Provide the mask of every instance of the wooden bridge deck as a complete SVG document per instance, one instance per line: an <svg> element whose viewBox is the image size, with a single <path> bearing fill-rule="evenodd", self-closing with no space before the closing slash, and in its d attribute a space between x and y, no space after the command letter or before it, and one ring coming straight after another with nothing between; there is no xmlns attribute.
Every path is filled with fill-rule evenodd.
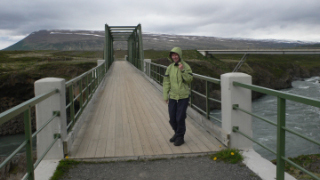
<svg viewBox="0 0 320 180"><path fill-rule="evenodd" d="M99 95L99 99L96 103L97 107L86 119L72 147L69 157L78 159L93 158L109 158L122 157L145 156L174 155L192 153L203 153L221 150L224 146L191 119L187 117L186 124L187 128L184 145L177 147L168 141L174 133L169 124L168 105L162 100L162 94L131 65L125 61L115 61L110 70L110 74L102 85L105 86Z"/></svg>

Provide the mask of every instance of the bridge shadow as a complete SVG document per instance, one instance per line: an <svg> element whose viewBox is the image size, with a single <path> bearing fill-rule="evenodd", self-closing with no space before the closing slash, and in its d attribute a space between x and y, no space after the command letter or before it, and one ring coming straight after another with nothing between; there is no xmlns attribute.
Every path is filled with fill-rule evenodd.
<svg viewBox="0 0 320 180"><path fill-rule="evenodd" d="M220 150L225 147L189 117L186 119L187 130L185 138L186 143L178 147L174 146L169 140L174 133L169 124L168 108L166 103L162 100L162 94L146 79L142 73L126 61L115 61L111 67L109 75L106 78L102 88L98 95L98 100L94 103L95 109L87 115L79 133L74 142L70 153L69 158L80 159L92 159L142 157L150 157L175 156L185 154L211 153Z"/></svg>

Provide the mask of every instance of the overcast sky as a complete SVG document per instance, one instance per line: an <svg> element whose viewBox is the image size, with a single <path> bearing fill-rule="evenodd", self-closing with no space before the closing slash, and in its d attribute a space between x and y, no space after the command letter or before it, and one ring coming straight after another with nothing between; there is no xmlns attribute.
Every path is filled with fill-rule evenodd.
<svg viewBox="0 0 320 180"><path fill-rule="evenodd" d="M232 38L275 39L292 40L313 41L320 42L320 0L218 0L104 0L0 0L0 50L19 41L34 31L45 29L97 30L104 30L104 24L111 26L135 26L141 22L143 32L163 33L167 34L188 35L199 35Z"/></svg>

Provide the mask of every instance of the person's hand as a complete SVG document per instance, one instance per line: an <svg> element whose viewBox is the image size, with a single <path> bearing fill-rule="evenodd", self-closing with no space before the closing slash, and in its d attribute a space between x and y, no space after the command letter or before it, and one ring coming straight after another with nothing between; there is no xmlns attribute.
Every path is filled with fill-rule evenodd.
<svg viewBox="0 0 320 180"><path fill-rule="evenodd" d="M183 64L179 62L179 69L182 70L183 70Z"/></svg>
<svg viewBox="0 0 320 180"><path fill-rule="evenodd" d="M168 104L168 100L165 100L166 104Z"/></svg>

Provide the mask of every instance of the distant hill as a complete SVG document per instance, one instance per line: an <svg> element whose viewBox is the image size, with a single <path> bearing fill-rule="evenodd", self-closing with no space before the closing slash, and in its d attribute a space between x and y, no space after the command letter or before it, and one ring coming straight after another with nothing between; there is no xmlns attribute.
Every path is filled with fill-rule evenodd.
<svg viewBox="0 0 320 180"><path fill-rule="evenodd" d="M304 46L312 46L316 43L309 43L298 41L263 40L243 39L223 38L200 36L174 35L164 34L143 33L143 49L168 50L175 46L179 46L183 49L235 49L237 48L241 49L254 48L294 48ZM104 31L71 30L41 30L32 33L24 39L9 47L3 50L79 50L102 51L104 46ZM114 49L127 49L127 44L124 40L123 42L114 42Z"/></svg>

